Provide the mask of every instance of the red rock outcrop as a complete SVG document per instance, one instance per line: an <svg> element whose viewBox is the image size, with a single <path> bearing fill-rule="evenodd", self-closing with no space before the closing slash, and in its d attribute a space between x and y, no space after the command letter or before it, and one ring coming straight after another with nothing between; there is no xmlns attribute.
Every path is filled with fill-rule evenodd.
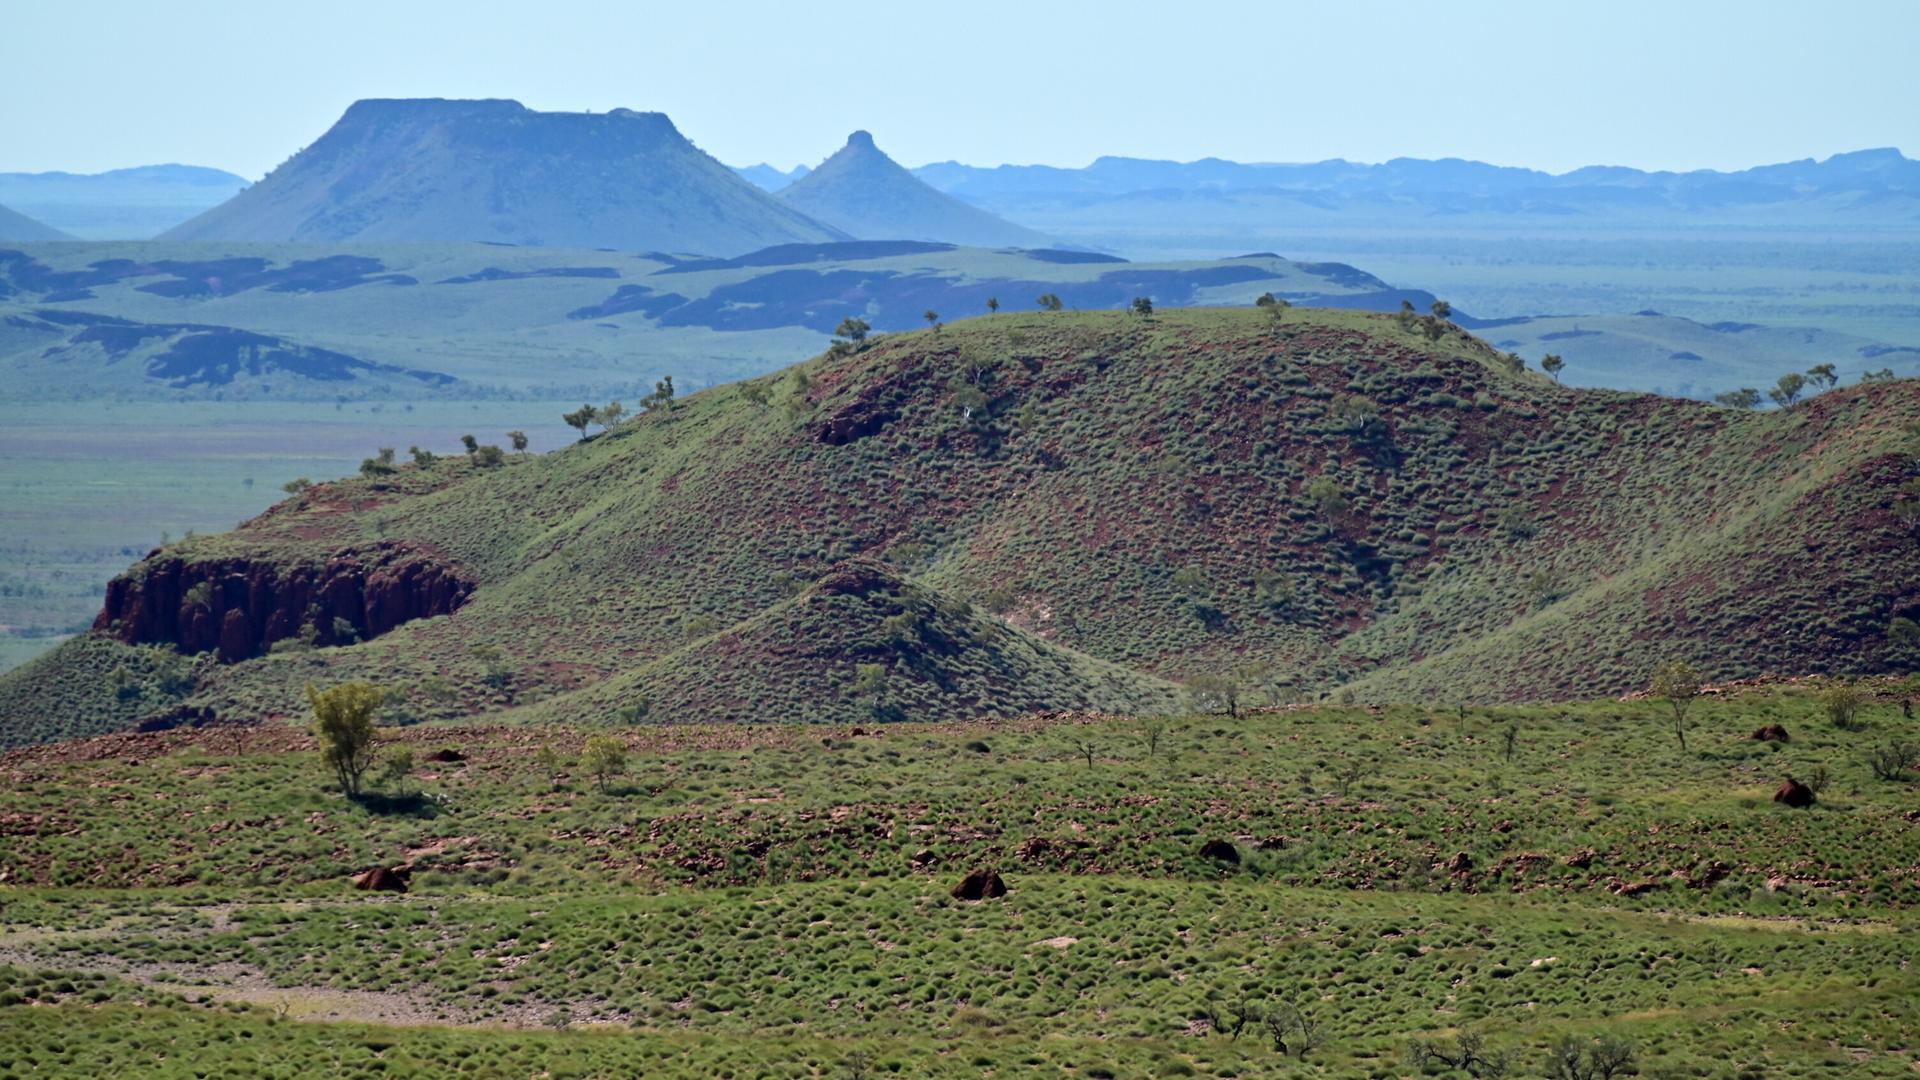
<svg viewBox="0 0 1920 1080"><path fill-rule="evenodd" d="M235 663L263 653L276 641L301 636L311 625L317 645L337 645L379 636L412 619L450 614L464 604L476 586L471 576L449 559L426 546L386 540L369 546L342 549L322 561L281 564L242 557L197 561L158 553L109 583L102 611L93 628L132 644L170 644L187 653L216 651L222 663Z"/></svg>

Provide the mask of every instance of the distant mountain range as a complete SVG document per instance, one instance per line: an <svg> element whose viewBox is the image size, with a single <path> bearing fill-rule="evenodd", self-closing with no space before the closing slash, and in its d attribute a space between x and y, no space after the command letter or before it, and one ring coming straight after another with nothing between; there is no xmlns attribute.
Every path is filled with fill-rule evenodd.
<svg viewBox="0 0 1920 1080"><path fill-rule="evenodd" d="M928 241L983 247L1045 248L1052 245L1045 235L1012 223L931 187L879 150L868 131L854 131L841 149L814 169L779 191L778 198L814 219L859 239Z"/></svg>
<svg viewBox="0 0 1920 1080"><path fill-rule="evenodd" d="M161 239L241 241L482 241L534 246L655 250L730 256L772 245L848 239L844 233L811 220L749 183L687 141L664 114L617 109L605 114L536 112L506 100L455 101L431 99L358 101L318 140L233 199L165 233Z"/></svg>
<svg viewBox="0 0 1920 1080"><path fill-rule="evenodd" d="M1562 174L1455 159L1430 160L1401 158L1370 165L1337 159L1308 164L1245 164L1212 158L1187 163L1106 156L1081 169L1039 165L980 167L950 161L922 166L913 172L938 189L990 208L1053 201L1080 204L1147 193L1228 196L1261 193L1291 196L1312 209L1391 208L1435 213L1564 214L1628 214L1658 212L1708 212L1744 207L1776 207L1784 203L1820 203L1831 209L1920 219L1920 162L1905 158L1897 149L1882 148L1727 172L1650 172L1618 166L1590 166Z"/></svg>
<svg viewBox="0 0 1920 1080"><path fill-rule="evenodd" d="M775 192L805 176L810 170L807 165L801 164L788 171L782 171L771 165L763 163L750 166L737 166L733 168L736 173L765 190Z"/></svg>
<svg viewBox="0 0 1920 1080"><path fill-rule="evenodd" d="M64 240L73 238L63 232L0 204L0 240L22 242Z"/></svg>
<svg viewBox="0 0 1920 1080"><path fill-rule="evenodd" d="M162 164L114 170L96 174L53 173L0 173L0 204L9 205L76 238L94 240L149 238L227 200L248 185L243 177L217 169L175 164Z"/></svg>

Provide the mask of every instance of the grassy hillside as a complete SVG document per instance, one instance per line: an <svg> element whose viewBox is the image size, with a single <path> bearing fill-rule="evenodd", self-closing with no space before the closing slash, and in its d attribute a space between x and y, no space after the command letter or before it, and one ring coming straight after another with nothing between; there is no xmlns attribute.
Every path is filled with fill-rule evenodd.
<svg viewBox="0 0 1920 1080"><path fill-rule="evenodd" d="M72 1077L136 1067L146 1075L706 1075L1411 1076L1409 1046L1475 1034L1518 1075L1545 1075L1556 1043L1609 1038L1632 1049L1637 1075L1898 1077L1914 1068L1914 831L1905 820L1913 782L1876 779L1861 749L1919 733L1891 697L1871 699L1848 731L1828 722L1812 683L1710 695L1691 711L1690 751L1676 748L1663 701L1466 709L1319 707L1153 720L1083 714L942 725L660 727L622 733L629 761L601 787L577 760L588 728L490 726L389 731L382 755L411 751L414 762L357 804L329 789L309 739L287 728L113 736L0 755L8 843L0 852L0 1067L19 1075ZM1231 1037L1236 1007L1304 1015L1316 1037L1278 1051L1259 1022ZM371 866L411 866L407 894L354 892L349 877ZM948 892L973 868L994 868L1011 891L975 904ZM1823 778L1814 807L1789 810L1768 797L1785 775ZM1778 723L1790 742L1754 741L1754 726Z"/></svg>
<svg viewBox="0 0 1920 1080"><path fill-rule="evenodd" d="M1037 707L1143 707L1153 679L1227 676L1247 693L1280 699L1339 690L1384 700L1518 700L1634 689L1657 661L1682 656L1723 678L1772 670L1883 671L1909 660L1891 629L1920 610L1911 586L1919 550L1893 506L1914 470L1910 429L1920 405L1909 382L1843 388L1783 412L1743 413L1689 402L1561 388L1455 329L1435 340L1384 315L1240 311L999 316L881 340L858 352L679 401L566 450L482 470L459 463L321 485L229 534L180 541L131 571L107 617L129 641L167 641L188 584L244 579L179 609L180 621L242 619L263 657L205 669L188 703L240 721L298 712L304 683L356 677L439 688L416 706L425 717L512 706L535 718L750 719L756 702L842 722L910 706L919 719L1014 713ZM479 585L465 608L342 647L302 648L288 634L338 647L333 619L370 626L357 600L265 629L274 576L383 540L406 541ZM848 604L817 587L854 560L891 567L878 603ZM7 689L8 737L23 742L64 723ZM1137 672L1133 681L1095 672L1095 661ZM142 592L153 571L175 592Z"/></svg>

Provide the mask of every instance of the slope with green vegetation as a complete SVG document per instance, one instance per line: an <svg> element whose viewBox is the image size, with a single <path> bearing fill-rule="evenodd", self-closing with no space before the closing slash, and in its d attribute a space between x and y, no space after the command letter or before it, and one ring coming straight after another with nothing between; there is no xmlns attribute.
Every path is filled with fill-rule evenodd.
<svg viewBox="0 0 1920 1080"><path fill-rule="evenodd" d="M98 630L134 642L176 642L169 625L251 625L253 660L203 666L185 708L245 722L299 711L301 686L358 677L438 688L419 715L449 717L512 706L528 718L767 719L756 706L778 701L789 719L877 720L909 705L922 720L1065 707L1147 708L1169 678L1278 699L1337 690L1372 700L1515 700L1633 690L1659 660L1688 658L1718 678L1780 670L1882 672L1910 660L1917 546L1910 525L1915 388L1899 382L1838 389L1780 412L1752 413L1669 399L1564 389L1440 321L1273 307L1247 311L1002 316L843 346L790 372L686 397L654 396L646 413L561 452L480 469L463 460L321 484L233 532L176 543L132 571ZM304 617L267 593L276 566L317 565L390 541L416 549L478 588L452 618L375 617L375 587ZM0 685L10 741L69 728L19 689L68 663L58 652ZM850 603L819 586L849 564L878 562L893 568L872 602Z"/></svg>
<svg viewBox="0 0 1920 1080"><path fill-rule="evenodd" d="M137 1067L146 1075L496 1075L954 1075L1455 1077L1421 1048L1457 1057L1463 1041L1518 1075L1549 1075L1561 1050L1628 1052L1639 1076L1910 1076L1920 1029L1910 962L1920 849L1908 820L1915 772L1882 776L1866 752L1920 736L1891 682L1859 688L1857 709L1835 722L1845 684L1801 683L1707 693L1687 711L1689 750L1678 749L1666 700L1463 709L1322 706L1152 719L1078 714L944 725L656 727L621 733L602 776L581 751L607 732L561 727L418 727L384 733L366 794L343 799L307 737L288 728L172 731L17 750L1 756L0 1067L16 1075L77 1076ZM1008 894L968 903L949 890L972 869L997 871ZM1813 807L1795 810L1769 798L1788 775L1818 787ZM354 875L397 866L405 892L355 892ZM1751 737L1777 724L1787 741Z"/></svg>

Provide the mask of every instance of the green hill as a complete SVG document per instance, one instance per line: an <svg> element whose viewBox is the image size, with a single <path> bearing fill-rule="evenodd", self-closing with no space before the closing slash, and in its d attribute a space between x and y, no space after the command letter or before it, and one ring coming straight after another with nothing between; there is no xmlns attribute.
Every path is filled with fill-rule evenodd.
<svg viewBox="0 0 1920 1080"><path fill-rule="evenodd" d="M780 243L842 240L843 234L793 211L694 146L663 114L616 109L604 114L540 113L510 100L359 100L327 132L261 180L224 203L161 234L165 240L283 242L482 241L553 247L603 247L731 255Z"/></svg>
<svg viewBox="0 0 1920 1080"><path fill-rule="evenodd" d="M149 715L250 720L297 713L303 684L357 677L431 689L411 706L423 718L511 706L537 718L736 719L744 702L781 702L779 718L911 715L923 719L1149 701L1170 681L1222 675L1269 699L1348 688L1368 699L1511 700L1632 690L1658 660L1684 656L1718 677L1773 671L1880 671L1909 658L1889 630L1920 612L1914 540L1894 507L1914 470L1909 425L1920 416L1920 395L1906 381L1844 388L1779 412L1747 413L1678 400L1561 388L1456 329L1434 339L1387 316L1329 311L1213 311L1003 315L885 339L772 376L691 396L563 451L480 470L462 460L321 485L226 535L190 538L155 553L110 587L101 634L204 651L192 686ZM30 689L92 654L75 643L0 679L0 712L11 742L124 722L119 699L49 712ZM878 602L852 603L818 583L875 561L893 568Z"/></svg>
<svg viewBox="0 0 1920 1080"><path fill-rule="evenodd" d="M861 239L934 241L968 246L1045 248L1052 245L1044 234L1015 224L929 186L879 150L869 132L854 131L845 146L808 173L778 190L778 198L809 216Z"/></svg>

